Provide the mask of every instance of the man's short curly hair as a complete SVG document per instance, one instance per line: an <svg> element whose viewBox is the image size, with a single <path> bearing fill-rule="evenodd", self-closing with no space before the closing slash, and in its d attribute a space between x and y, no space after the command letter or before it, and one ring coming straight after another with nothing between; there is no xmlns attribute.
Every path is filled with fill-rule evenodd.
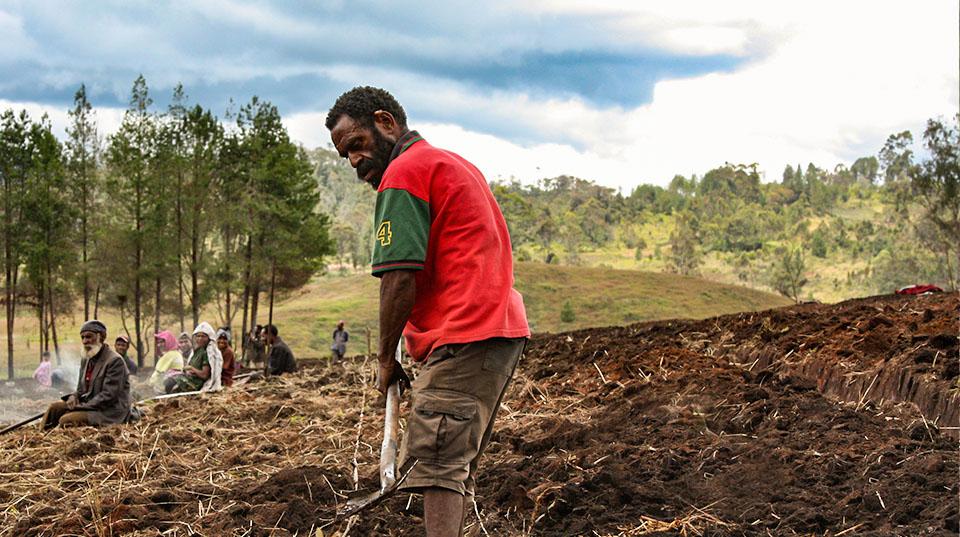
<svg viewBox="0 0 960 537"><path fill-rule="evenodd" d="M328 130L332 130L342 115L347 115L365 126L372 127L374 121L373 116L374 112L381 110L388 112L392 115L400 127L406 128L406 116L402 107L394 97L384 89L368 86L358 86L340 95L328 113L325 123Z"/></svg>

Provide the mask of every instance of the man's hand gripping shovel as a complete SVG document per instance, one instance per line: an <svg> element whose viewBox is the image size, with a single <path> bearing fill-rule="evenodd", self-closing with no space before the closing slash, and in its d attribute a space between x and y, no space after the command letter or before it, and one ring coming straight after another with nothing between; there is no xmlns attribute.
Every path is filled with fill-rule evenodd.
<svg viewBox="0 0 960 537"><path fill-rule="evenodd" d="M380 455L380 489L376 491L359 493L347 501L346 506L336 513L341 517L348 517L378 505L394 494L410 473L418 461L410 456L398 470L397 463L399 423L399 406L401 393L400 384L408 381L400 366L401 351L399 343L396 356L398 370L403 378L395 381L387 388L384 434Z"/></svg>

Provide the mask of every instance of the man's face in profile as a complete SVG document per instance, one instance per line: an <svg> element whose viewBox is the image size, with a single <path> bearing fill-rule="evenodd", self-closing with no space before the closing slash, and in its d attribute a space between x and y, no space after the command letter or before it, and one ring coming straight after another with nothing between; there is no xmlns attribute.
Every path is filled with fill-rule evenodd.
<svg viewBox="0 0 960 537"><path fill-rule="evenodd" d="M359 179L371 185L374 189L378 188L389 162L395 143L386 137L375 124L367 126L345 114L339 119L331 132L331 138L340 156L347 159L355 170Z"/></svg>

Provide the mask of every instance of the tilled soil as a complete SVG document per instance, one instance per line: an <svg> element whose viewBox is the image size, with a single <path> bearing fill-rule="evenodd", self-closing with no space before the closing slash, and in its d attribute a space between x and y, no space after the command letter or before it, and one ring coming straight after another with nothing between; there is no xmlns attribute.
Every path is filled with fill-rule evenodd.
<svg viewBox="0 0 960 537"><path fill-rule="evenodd" d="M669 321L534 337L506 400L478 477L477 508L468 518L472 535L956 535L958 531L958 344L960 297L955 293L912 297L879 297L829 305L815 304L694 321ZM45 435L31 429L0 437L0 507L3 511L1 535L320 535L422 535L420 498L403 494L352 520L335 520L332 515L351 489L375 485L382 413L379 402L365 385L372 363L360 359L342 365L313 367L290 377L254 383L220 394L159 402L141 423L103 429L56 430Z"/></svg>

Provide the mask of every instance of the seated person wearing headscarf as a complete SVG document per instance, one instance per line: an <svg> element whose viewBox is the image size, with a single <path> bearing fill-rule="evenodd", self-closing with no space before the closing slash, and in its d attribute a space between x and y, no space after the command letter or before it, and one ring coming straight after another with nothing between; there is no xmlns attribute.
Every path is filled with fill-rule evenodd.
<svg viewBox="0 0 960 537"><path fill-rule="evenodd" d="M180 372L183 368L184 364L184 360L179 348L178 342L174 335L169 331L161 331L155 335L157 348L162 350L163 354L159 358L149 381L154 390L159 393L165 393L164 381L168 378Z"/></svg>
<svg viewBox="0 0 960 537"><path fill-rule="evenodd" d="M106 326L98 320L91 320L83 324L80 333L84 354L80 367L80 373L76 391L64 397L63 401L52 403L43 417L43 429L50 429L58 425L64 426L99 425L125 422L130 415L131 407L129 380L129 373L122 357L109 348L104 342L107 334Z"/></svg>
<svg viewBox="0 0 960 537"><path fill-rule="evenodd" d="M193 349L193 342L191 336L186 332L182 332L179 336L178 340L179 342L179 349L185 363L189 362L192 355Z"/></svg>
<svg viewBox="0 0 960 537"><path fill-rule="evenodd" d="M182 373L166 380L164 385L166 393L180 393L194 391L218 391L221 387L221 379L223 359L214 342L216 335L210 323L203 322L194 330L194 339L195 347L187 365L183 368Z"/></svg>

